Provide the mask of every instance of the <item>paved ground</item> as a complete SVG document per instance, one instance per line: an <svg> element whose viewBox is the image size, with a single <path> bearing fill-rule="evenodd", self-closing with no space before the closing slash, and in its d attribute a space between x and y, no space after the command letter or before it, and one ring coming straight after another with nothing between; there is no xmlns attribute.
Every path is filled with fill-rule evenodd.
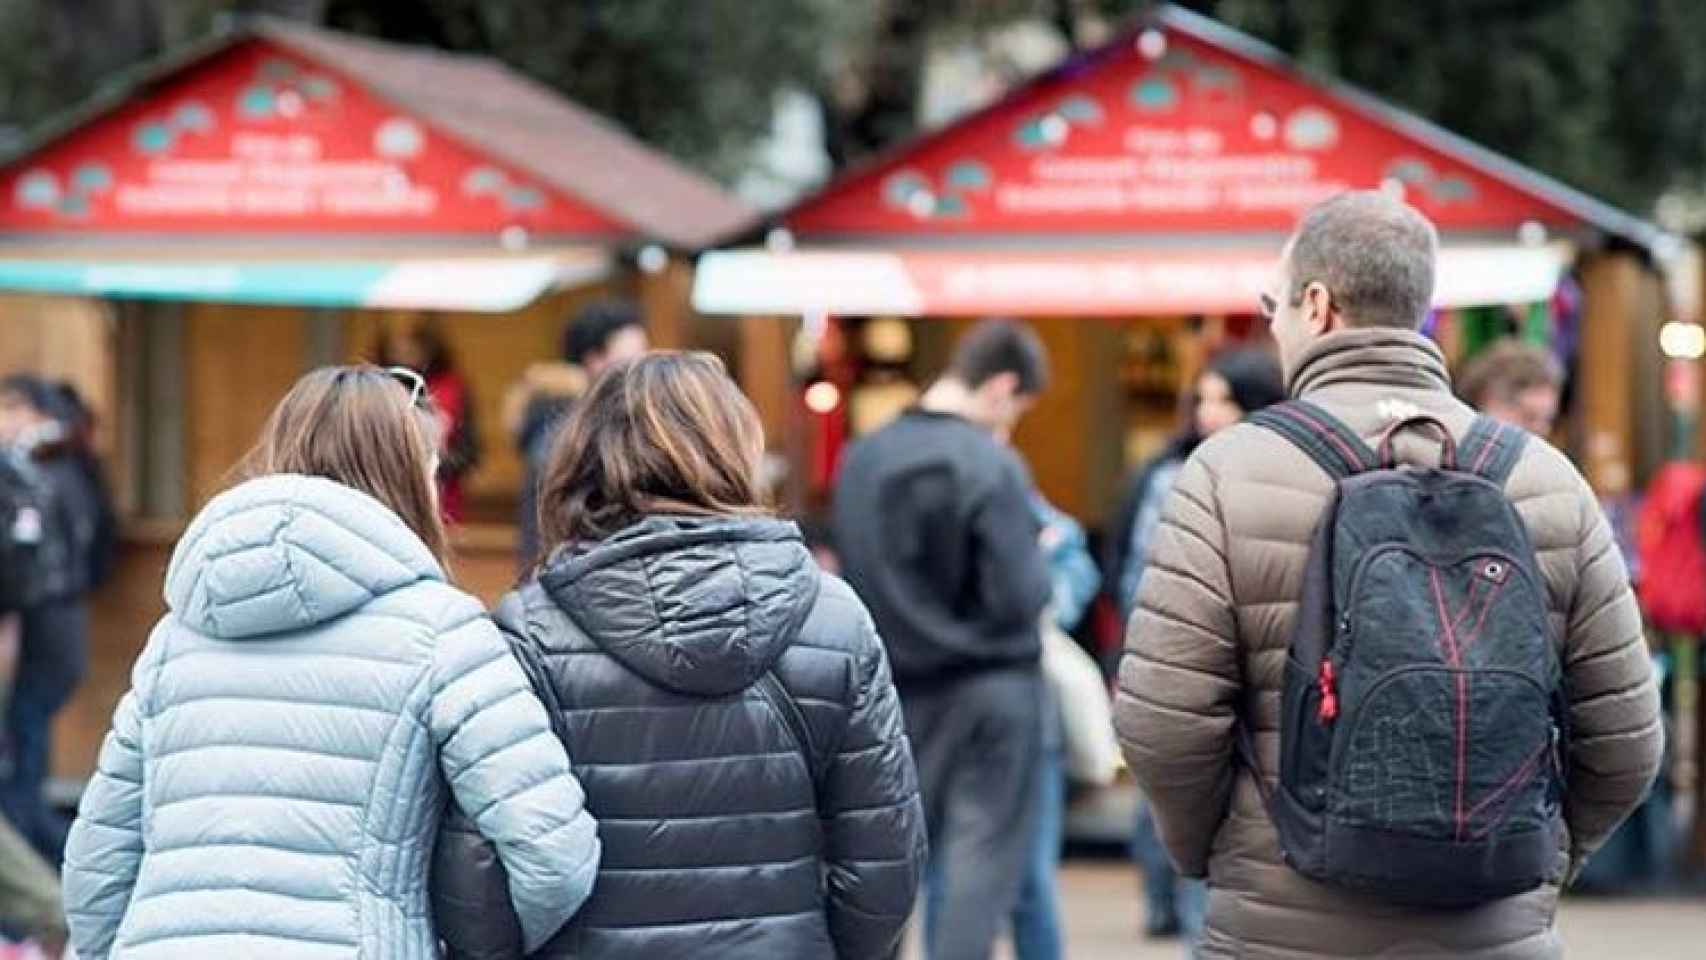
<svg viewBox="0 0 1706 960"><path fill-rule="evenodd" d="M1573 899L1566 901L1560 915L1569 959L1578 960L1706 960L1706 898L1687 900L1633 900ZM1077 960L1180 960L1177 945L1147 942L1138 935L1137 880L1134 872L1119 862L1075 860L1067 865L1062 872L1062 891L1067 924L1068 957ZM916 960L920 955L915 948L906 954L908 960Z"/></svg>

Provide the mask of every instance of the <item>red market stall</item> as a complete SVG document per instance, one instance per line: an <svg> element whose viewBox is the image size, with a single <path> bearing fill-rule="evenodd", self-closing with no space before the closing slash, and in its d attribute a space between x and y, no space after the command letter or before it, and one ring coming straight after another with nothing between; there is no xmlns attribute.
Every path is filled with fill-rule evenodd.
<svg viewBox="0 0 1706 960"><path fill-rule="evenodd" d="M103 441L128 525L127 553L116 585L96 602L94 676L67 714L61 770L87 770L134 653L159 607L159 572L182 523L222 485L284 389L311 366L368 357L385 331L429 317L439 322L473 397L482 456L467 481L470 521L458 539L457 573L479 591L495 594L514 574L512 515L522 467L499 417L505 390L530 363L557 356L561 325L580 301L618 293L640 299L657 343L677 347L701 339L688 303L689 253L750 221L751 213L705 178L677 166L610 123L492 60L396 46L282 21L257 20L147 64L108 85L96 99L39 131L0 167L0 370L31 369L74 379L103 415Z"/></svg>
<svg viewBox="0 0 1706 960"><path fill-rule="evenodd" d="M979 111L844 176L774 219L758 244L703 254L693 292L699 311L739 315L751 350L794 359L798 383L766 368L744 371L778 438L790 422L812 425L798 449L795 494L808 509L823 502L841 439L893 412L939 364L953 332L970 318L994 314L1031 317L1051 350L1058 379L1016 438L1049 498L1095 525L1115 499L1123 473L1174 429L1178 399L1206 350L1253 333L1255 302L1300 211L1345 189L1382 187L1404 196L1440 226L1442 240L1434 333L1458 356L1503 324L1548 344L1575 362L1579 445L1597 482L1612 490L1628 484L1634 455L1629 438L1636 411L1624 387L1636 351L1654 352L1662 301L1648 303L1650 249L1666 241L1654 227L1355 90L1306 76L1273 49L1200 16L1164 6L1121 38L1073 58Z"/></svg>

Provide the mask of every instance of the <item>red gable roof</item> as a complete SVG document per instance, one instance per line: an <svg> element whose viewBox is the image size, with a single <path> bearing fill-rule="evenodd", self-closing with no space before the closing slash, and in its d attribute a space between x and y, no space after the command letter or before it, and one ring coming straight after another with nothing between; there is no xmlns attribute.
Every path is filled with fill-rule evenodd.
<svg viewBox="0 0 1706 960"><path fill-rule="evenodd" d="M693 248L748 221L751 213L708 180L684 170L598 117L487 58L452 55L360 39L310 27L269 20L199 51L170 58L80 122L0 170L0 228L84 235L149 232L190 236L259 233L496 235L508 227L522 227L537 237L587 237L612 242L649 238Z"/></svg>
<svg viewBox="0 0 1706 960"><path fill-rule="evenodd" d="M1586 224L1645 243L1657 229L1351 89L1308 80L1274 50L1212 21L1166 6L1140 29L1030 82L982 111L922 138L869 167L841 178L781 218L802 239L1178 233L1244 233L1288 230L1306 206L1345 189L1402 184L1405 197L1447 231L1513 231L1528 221L1566 229Z"/></svg>

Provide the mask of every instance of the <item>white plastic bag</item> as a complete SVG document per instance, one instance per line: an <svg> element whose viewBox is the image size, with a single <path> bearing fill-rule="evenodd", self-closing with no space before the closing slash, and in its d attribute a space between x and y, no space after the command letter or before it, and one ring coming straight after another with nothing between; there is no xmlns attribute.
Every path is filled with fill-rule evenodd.
<svg viewBox="0 0 1706 960"><path fill-rule="evenodd" d="M1041 630L1043 672L1061 712L1067 774L1071 781L1094 786L1106 786L1113 783L1123 762L1113 728L1110 697L1099 668L1094 659L1046 615Z"/></svg>

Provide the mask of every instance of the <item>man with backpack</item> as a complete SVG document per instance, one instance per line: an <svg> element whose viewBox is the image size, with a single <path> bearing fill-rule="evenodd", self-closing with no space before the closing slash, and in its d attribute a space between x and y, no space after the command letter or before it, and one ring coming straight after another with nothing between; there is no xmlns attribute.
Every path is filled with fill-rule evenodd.
<svg viewBox="0 0 1706 960"><path fill-rule="evenodd" d="M1432 298L1437 240L1432 224L1403 202L1371 192L1343 194L1308 211L1286 247L1273 287L1261 294L1294 398L1208 440L1182 469L1157 533L1122 661L1115 722L1128 760L1153 805L1169 854L1185 876L1207 876L1211 892L1200 956L1214 958L1415 956L1550 959L1563 951L1553 922L1559 890L1646 792L1660 761L1660 714L1640 620L1621 557L1591 491L1563 454L1513 426L1478 417L1453 396L1441 352L1417 331Z"/></svg>

